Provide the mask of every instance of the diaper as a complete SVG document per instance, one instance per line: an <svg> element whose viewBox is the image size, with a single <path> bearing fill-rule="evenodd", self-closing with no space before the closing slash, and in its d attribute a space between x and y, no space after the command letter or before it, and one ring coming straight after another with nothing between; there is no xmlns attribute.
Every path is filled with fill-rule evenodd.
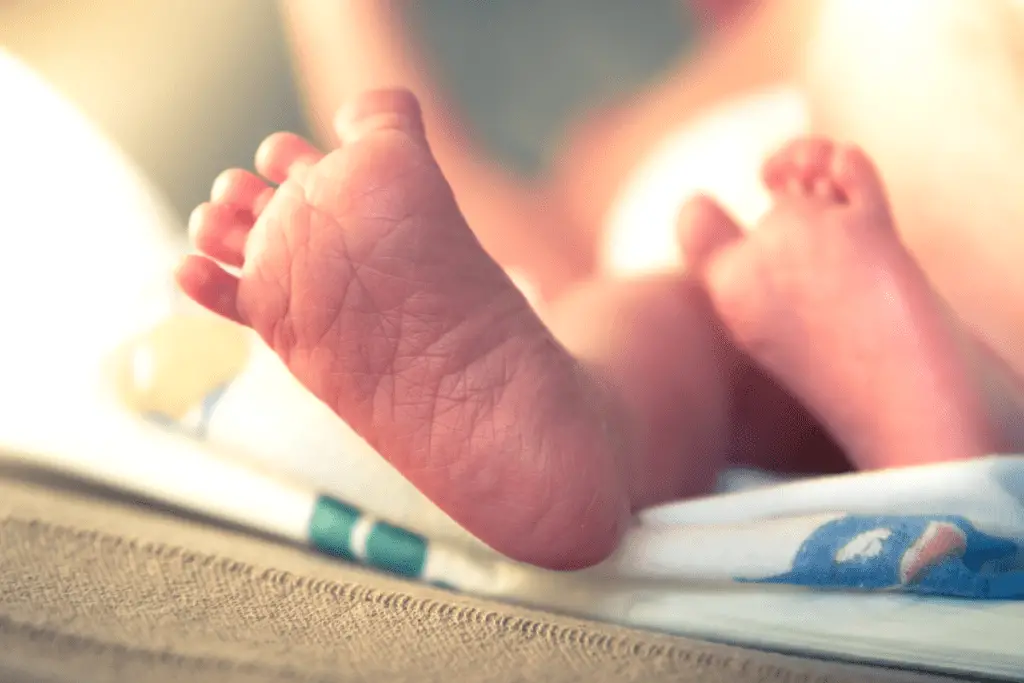
<svg viewBox="0 0 1024 683"><path fill-rule="evenodd" d="M769 208L770 198L760 179L760 168L763 160L793 138L808 132L809 120L805 98L797 87L782 84L735 99L710 109L706 113L665 137L630 174L606 216L599 264L609 273L622 275L647 273L679 267L681 262L676 234L677 218L684 203L699 192L714 197L745 228L750 229Z"/></svg>

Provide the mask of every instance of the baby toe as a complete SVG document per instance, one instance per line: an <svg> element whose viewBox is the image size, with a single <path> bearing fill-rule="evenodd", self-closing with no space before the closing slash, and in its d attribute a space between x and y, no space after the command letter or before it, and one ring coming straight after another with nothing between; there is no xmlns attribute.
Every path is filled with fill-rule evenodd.
<svg viewBox="0 0 1024 683"><path fill-rule="evenodd" d="M817 192L816 182L823 176L827 175L834 152L834 145L830 140L817 137L802 137L790 142L766 161L762 170L763 179L768 188L775 192L796 191Z"/></svg>
<svg viewBox="0 0 1024 683"><path fill-rule="evenodd" d="M850 200L876 206L882 209L886 207L885 193L881 178L873 163L861 149L855 146L845 146L836 151L832 165L832 174L837 184Z"/></svg>
<svg viewBox="0 0 1024 683"><path fill-rule="evenodd" d="M238 311L237 300L239 282L237 278L206 257L199 255L187 255L179 266L175 274L176 280L182 291L195 302L214 313L238 323L244 324Z"/></svg>
<svg viewBox="0 0 1024 683"><path fill-rule="evenodd" d="M295 134L280 131L266 138L257 150L255 164L257 169L262 176L274 183L282 183L287 179L318 163L324 157L323 153L307 140Z"/></svg>
<svg viewBox="0 0 1024 683"><path fill-rule="evenodd" d="M229 205L252 212L259 198L267 191L271 189L263 179L251 172L236 168L224 171L215 180L211 189L211 202Z"/></svg>
<svg viewBox="0 0 1024 683"><path fill-rule="evenodd" d="M689 271L700 273L715 254L727 245L742 239L743 234L741 229L716 201L706 196L699 195L687 203L682 209L678 218L678 233L680 249L683 261Z"/></svg>
<svg viewBox="0 0 1024 683"><path fill-rule="evenodd" d="M189 220L189 234L194 247L205 255L227 265L238 267L243 265L246 240L253 224L252 213L225 203L208 202L198 206L192 213Z"/></svg>
<svg viewBox="0 0 1024 683"><path fill-rule="evenodd" d="M379 89L365 92L354 98L341 108L334 122L336 132L341 142L352 142L368 132L390 128L403 131L421 140L425 135L421 109L418 100L410 91L403 89Z"/></svg>

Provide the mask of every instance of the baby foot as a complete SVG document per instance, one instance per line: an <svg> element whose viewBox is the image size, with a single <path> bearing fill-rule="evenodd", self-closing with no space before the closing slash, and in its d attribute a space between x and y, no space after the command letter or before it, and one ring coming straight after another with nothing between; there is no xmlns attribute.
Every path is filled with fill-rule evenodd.
<svg viewBox="0 0 1024 683"><path fill-rule="evenodd" d="M195 300L215 312L256 329L302 383L346 421L425 494L477 537L515 559L553 568L584 566L604 558L616 545L631 512L620 460L625 449L615 415L598 386L554 339L501 268L483 250L463 218L427 146L416 100L404 91L375 91L355 100L338 120L340 147L325 155L297 136L278 133L259 149L256 166L263 178L238 169L222 175L214 185L212 201L197 208L191 223L194 243L203 254L187 258L178 274L180 286ZM213 261L237 268L238 276Z"/></svg>
<svg viewBox="0 0 1024 683"><path fill-rule="evenodd" d="M719 208L705 200L690 209L682 237L691 264L700 272L718 312L738 345L798 397L835 437L860 468L881 468L969 458L989 453L994 441L977 388L972 380L951 329L922 272L897 237L879 176L862 151L817 139L801 139L789 145L764 165L764 180L774 196L774 208L750 234L745 236Z"/></svg>

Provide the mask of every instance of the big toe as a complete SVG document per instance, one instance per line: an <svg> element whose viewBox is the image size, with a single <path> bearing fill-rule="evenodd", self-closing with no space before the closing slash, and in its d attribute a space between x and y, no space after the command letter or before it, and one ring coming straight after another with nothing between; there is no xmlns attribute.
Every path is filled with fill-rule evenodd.
<svg viewBox="0 0 1024 683"><path fill-rule="evenodd" d="M748 238L739 226L716 201L704 196L697 196L684 206L678 218L679 243L685 267L704 286L719 316L737 342L754 344L764 322L771 314L761 285L762 265Z"/></svg>
<svg viewBox="0 0 1024 683"><path fill-rule="evenodd" d="M262 142L255 155L255 164L258 171L271 182L281 183L290 178L295 179L321 160L324 154L311 143L300 136L287 132L279 132L271 135Z"/></svg>
<svg viewBox="0 0 1024 683"><path fill-rule="evenodd" d="M830 139L812 136L797 138L789 142L766 160L762 169L762 177L767 187L774 191L790 190L794 184L804 189L810 190L817 179L828 171L836 146Z"/></svg>
<svg viewBox="0 0 1024 683"><path fill-rule="evenodd" d="M366 134L376 131L391 129L403 131L417 140L423 140L425 133L419 101L410 91L403 89L379 89L365 92L345 104L339 111L334 121L335 131L342 144L354 142Z"/></svg>
<svg viewBox="0 0 1024 683"><path fill-rule="evenodd" d="M888 213L884 186L878 170L864 151L852 144L838 148L832 161L832 173L835 181L850 201L875 211Z"/></svg>
<svg viewBox="0 0 1024 683"><path fill-rule="evenodd" d="M734 243L742 238L742 231L736 223L715 200L703 195L699 195L685 204L678 217L678 228L679 246L684 264L689 271L702 272L713 257L729 245Z"/></svg>

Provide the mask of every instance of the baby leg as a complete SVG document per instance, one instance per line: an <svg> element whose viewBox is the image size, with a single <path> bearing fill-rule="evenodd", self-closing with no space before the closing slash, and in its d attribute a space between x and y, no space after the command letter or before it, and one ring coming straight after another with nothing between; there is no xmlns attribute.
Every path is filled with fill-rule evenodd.
<svg viewBox="0 0 1024 683"><path fill-rule="evenodd" d="M597 279L578 284L542 312L545 321L562 343L596 375L612 386L632 419L635 449L627 461L631 483L630 498L634 509L711 491L725 462L732 431L730 387L745 369L738 354L720 327L704 290L696 280L677 273L625 279Z"/></svg>
<svg viewBox="0 0 1024 683"><path fill-rule="evenodd" d="M738 345L796 395L834 435L857 467L880 468L968 458L991 452L996 441L976 381L971 377L955 336L922 272L897 237L881 183L871 163L859 150L816 139L797 140L765 164L764 177L776 200L772 212L746 237L714 206L690 213L694 218L683 228L691 262L701 272L717 310Z"/></svg>

